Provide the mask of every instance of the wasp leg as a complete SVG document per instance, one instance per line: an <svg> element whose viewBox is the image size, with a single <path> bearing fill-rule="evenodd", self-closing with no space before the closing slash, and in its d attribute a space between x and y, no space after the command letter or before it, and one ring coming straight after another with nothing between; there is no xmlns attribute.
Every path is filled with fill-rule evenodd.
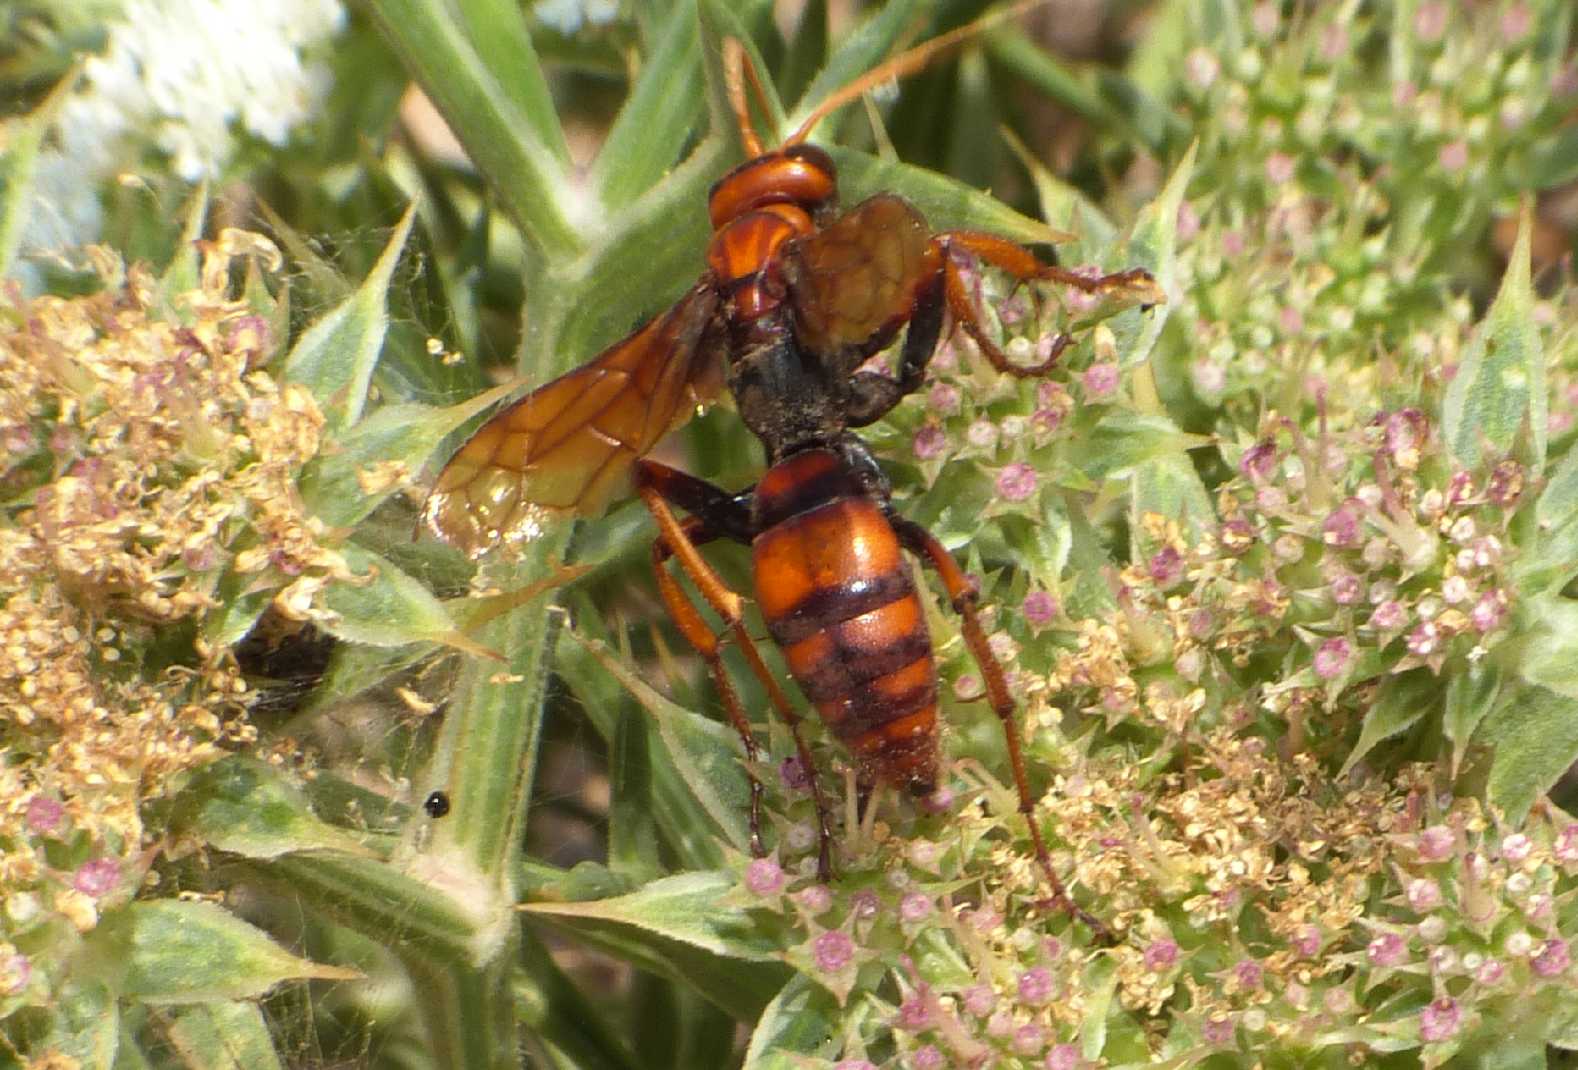
<svg viewBox="0 0 1578 1070"><path fill-rule="evenodd" d="M1058 266L1042 264L1029 249L1001 237L975 231L951 231L937 234L933 240L942 253L947 305L957 324L964 329L995 369L1002 373L1024 378L1042 375L1051 369L1072 340L1066 333L1054 337L1050 354L1035 365L1015 365L985 334L978 311L951 253L957 249L996 267L1019 280L1037 279L1069 286L1089 294L1154 287L1154 279L1145 269L1135 269L1091 278Z"/></svg>
<svg viewBox="0 0 1578 1070"><path fill-rule="evenodd" d="M960 615L964 640L981 671L990 702L1004 729L1013 775L1019 799L1019 810L1024 815L1038 862L1052 890L1052 902L1078 919L1100 940L1111 941L1111 933L1105 924L1082 908L1072 899L1052 865L1050 855L1034 815L1034 804L1028 784L1020 739L1015 723L1015 707L1001 666L991 651L975 610L977 592L955 560L939 540L919 524L894 515L891 520L901 543L931 566L942 580L956 612Z"/></svg>
<svg viewBox="0 0 1578 1070"><path fill-rule="evenodd" d="M848 427L862 427L876 421L897 405L902 398L919 390L924 385L926 370L938 345L946 305L945 272L939 271L923 283L917 294L902 348L898 379L870 372L858 372L850 377L851 397L845 413Z"/></svg>
<svg viewBox="0 0 1578 1070"><path fill-rule="evenodd" d="M741 597L730 589L700 555L697 546L721 537L749 544L754 534L750 517L749 494L733 495L694 477L647 459L636 463L636 483L639 494L658 524L660 536L653 546L652 558L660 595L679 629L706 662L727 714L753 764L758 760L759 750L746 713L722 661L720 640L666 566L669 557L674 557L710 606L717 612L750 667L766 689L777 712L790 729L812 796L817 817L819 841L818 874L823 881L831 879L831 831L828 812L813 758L801 730L800 719L743 625ZM761 837L762 784L751 771L750 848L758 856L764 853ZM673 516L669 500L693 512L684 522Z"/></svg>

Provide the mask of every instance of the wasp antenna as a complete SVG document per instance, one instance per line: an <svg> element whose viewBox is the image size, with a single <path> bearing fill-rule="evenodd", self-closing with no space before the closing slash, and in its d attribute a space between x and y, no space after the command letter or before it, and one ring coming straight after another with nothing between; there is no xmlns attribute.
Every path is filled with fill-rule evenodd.
<svg viewBox="0 0 1578 1070"><path fill-rule="evenodd" d="M784 142L785 147L805 142L816 125L834 111L889 81L905 77L919 70L938 55L961 44L1003 22L1044 4L1050 0L1021 0L1015 4L990 12L971 22L918 45L894 57L828 96Z"/></svg>
<svg viewBox="0 0 1578 1070"><path fill-rule="evenodd" d="M771 109L767 107L765 94L756 71L742 42L730 36L723 41L723 54L726 89L740 132L742 144L747 156L753 158L763 154L763 147L751 123L745 85L747 78L755 90L766 114L771 114Z"/></svg>

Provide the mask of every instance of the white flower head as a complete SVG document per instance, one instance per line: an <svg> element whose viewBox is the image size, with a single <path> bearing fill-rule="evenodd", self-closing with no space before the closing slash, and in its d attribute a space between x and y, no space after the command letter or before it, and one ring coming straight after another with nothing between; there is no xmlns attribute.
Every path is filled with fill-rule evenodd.
<svg viewBox="0 0 1578 1070"><path fill-rule="evenodd" d="M29 252L50 251L95 240L99 224L98 188L120 170L136 165L139 155L151 146L168 156L173 173L190 182L218 176L235 151L238 130L278 146L320 103L331 82L322 46L345 25L345 13L340 0L277 0L261 4L246 0L126 0L118 18L107 24L105 50L84 60L80 82L62 106L56 132L58 147L41 154L32 220L22 242Z"/></svg>

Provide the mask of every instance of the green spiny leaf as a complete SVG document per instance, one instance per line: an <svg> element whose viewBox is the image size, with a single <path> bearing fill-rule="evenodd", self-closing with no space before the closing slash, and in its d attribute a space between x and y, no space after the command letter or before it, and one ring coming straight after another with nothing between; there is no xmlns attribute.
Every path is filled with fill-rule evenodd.
<svg viewBox="0 0 1578 1070"><path fill-rule="evenodd" d="M1062 579L1062 599L1066 613L1074 619L1105 617L1116 610L1117 604L1113 590L1104 577L1114 564L1094 526L1081 510L1068 510L1071 540L1068 558L1068 567Z"/></svg>
<svg viewBox="0 0 1578 1070"><path fill-rule="evenodd" d="M329 849L366 853L360 843L353 837L317 819L301 792L278 770L260 761L233 755L202 768L177 797L172 813L172 829L179 835L194 836L215 847L256 859L268 859L297 850Z"/></svg>
<svg viewBox="0 0 1578 1070"><path fill-rule="evenodd" d="M220 999L243 999L261 996L283 981L308 979L351 980L361 976L356 971L314 963L287 953L267 935L218 906L205 901L150 900L133 902L105 915L86 941L92 965L122 997L157 1003L200 1003Z"/></svg>
<svg viewBox="0 0 1578 1070"><path fill-rule="evenodd" d="M569 186L562 129L549 101L536 54L524 29L509 28L499 39L479 41L474 35L510 20L519 21L519 12L496 0L470 0L467 10L415 0L372 0L366 9L440 110L448 124L540 256L548 257L572 255L583 247L583 238L569 222L561 198Z"/></svg>
<svg viewBox="0 0 1578 1070"><path fill-rule="evenodd" d="M441 826L476 871L503 888L523 846L521 828L529 808L540 743L547 678L558 641L559 616L542 599L536 597L474 626L475 641L502 655L504 662L474 657L463 658L427 775L449 787L454 812ZM483 564L481 571L483 581L502 590L521 590L544 581L564 552L568 533L561 527L524 546L518 558L501 555Z"/></svg>
<svg viewBox="0 0 1578 1070"><path fill-rule="evenodd" d="M1458 461L1468 468L1511 454L1522 436L1527 436L1528 462L1534 475L1538 475L1545 460L1547 428L1545 365L1539 333L1532 319L1533 301L1530 272L1532 205L1524 206L1517 238L1499 293L1472 338L1445 395L1442 414L1443 438Z"/></svg>
<svg viewBox="0 0 1578 1070"><path fill-rule="evenodd" d="M1578 699L1532 684L1516 688L1482 723L1476 739L1495 748L1486 789L1490 801L1502 810L1509 821L1520 822L1538 796L1547 791L1578 757Z"/></svg>
<svg viewBox="0 0 1578 1070"><path fill-rule="evenodd" d="M1554 595L1542 595L1528 600L1517 612L1525 624L1526 639L1522 645L1519 672L1525 681L1578 700L1578 601Z"/></svg>
<svg viewBox="0 0 1578 1070"><path fill-rule="evenodd" d="M227 648L238 642L251 630L268 606L278 589L277 584L264 587L256 586L258 578L252 575L244 575L228 569L220 580L216 593L219 607L205 617L202 627L203 639L214 647Z"/></svg>
<svg viewBox="0 0 1578 1070"><path fill-rule="evenodd" d="M1043 223L1020 214L990 195L948 176L897 161L885 160L841 147L824 145L838 168L842 202L850 206L880 192L898 193L916 206L934 229L978 229L1025 243L1045 243L1062 237Z"/></svg>
<svg viewBox="0 0 1578 1070"><path fill-rule="evenodd" d="M82 1067L103 1070L121 1066L121 1013L113 992L102 982L69 973L53 996L54 1011L49 1020L49 1029L35 1050L55 1052L62 1057L76 1060ZM6 1020L8 1028L18 1019L9 1016Z"/></svg>
<svg viewBox="0 0 1578 1070"><path fill-rule="evenodd" d="M700 948L718 956L754 962L772 962L778 959L778 943L754 922L748 909L727 904L727 897L737 890L737 878L729 871L697 872L662 878L624 895L606 899L561 903L530 903L523 907L527 912L563 919L584 919L628 926Z"/></svg>
<svg viewBox="0 0 1578 1070"><path fill-rule="evenodd" d="M705 997L744 1018L754 1017L787 979L787 971L776 963L777 942L758 930L745 909L723 905L722 898L736 887L733 875L726 872L692 872L656 881L636 891L613 899L574 903L531 903L523 909L643 967L694 986Z"/></svg>
<svg viewBox="0 0 1578 1070"><path fill-rule="evenodd" d="M1072 463L1092 481L1120 477L1150 461L1169 462L1186 456L1184 451L1210 443L1206 437L1183 432L1165 415L1115 408L1104 415L1091 434L1082 437L1073 445L1069 456Z"/></svg>
<svg viewBox="0 0 1578 1070"><path fill-rule="evenodd" d="M1056 176L1006 127L1002 135L1029 173L1036 189L1041 218L1050 225L1071 235L1071 240L1059 245L1059 255L1071 262L1086 262L1114 243L1118 229L1101 209L1079 189Z"/></svg>
<svg viewBox="0 0 1578 1070"><path fill-rule="evenodd" d="M692 790L692 778L676 758L661 733L648 732L648 765L652 769L655 815L665 840L685 869L711 869L722 864L723 856L710 818ZM556 669L579 700L593 726L612 747L620 720L648 717L636 699L631 696L584 644L565 644L556 663ZM599 614L583 600L576 607L577 632L591 638L599 622Z"/></svg>
<svg viewBox="0 0 1578 1070"><path fill-rule="evenodd" d="M1110 1012L1115 999L1119 979L1116 961L1103 957L1093 961L1085 970L1085 990L1088 994L1084 1004L1084 1014L1080 1028L1080 1042L1082 1053L1089 1059L1100 1059L1107 1046Z"/></svg>
<svg viewBox="0 0 1578 1070"><path fill-rule="evenodd" d="M757 1022L744 1056L743 1070L798 1070L802 1063L795 1055L829 1058L836 1053L833 1044L839 1033L841 1015L837 1000L823 987L812 982L802 975L796 974L772 1000Z"/></svg>
<svg viewBox="0 0 1578 1070"><path fill-rule="evenodd" d="M1451 774L1456 777L1465 752L1479 725L1494 707L1501 694L1504 676L1499 666L1481 661L1449 677L1446 687L1443 715L1443 727L1446 738L1453 744Z"/></svg>
<svg viewBox="0 0 1578 1070"><path fill-rule="evenodd" d="M323 451L303 470L299 485L307 510L333 528L356 525L398 489L397 484L370 492L363 491L359 475L377 463L399 462L412 472L417 472L444 439L479 414L519 389L514 382L480 393L462 403L439 409L416 404L386 405L360 421L336 439L326 443Z"/></svg>
<svg viewBox="0 0 1578 1070"><path fill-rule="evenodd" d="M692 794L733 846L743 851L750 840L744 817L748 803L748 780L742 765L737 737L728 729L679 706L659 694L598 642L587 640L572 631L571 635L619 681L655 719L659 735L676 766L682 771Z"/></svg>
<svg viewBox="0 0 1578 1070"><path fill-rule="evenodd" d="M162 1018L161 1023L165 1038L183 1066L196 1070L268 1070L282 1066L267 1023L258 1004L251 1002L217 1000L172 1008Z"/></svg>
<svg viewBox="0 0 1578 1070"><path fill-rule="evenodd" d="M441 601L421 583L386 558L350 542L341 549L346 563L359 580L335 582L323 591L323 604L335 617L321 623L324 630L345 640L376 646L395 647L424 642L441 643L469 653L497 657L461 632Z"/></svg>
<svg viewBox="0 0 1578 1070"><path fill-rule="evenodd" d="M1578 521L1578 450L1570 449L1551 471L1546 484L1535 504L1535 516L1537 527L1541 533L1553 531L1573 521Z"/></svg>
<svg viewBox="0 0 1578 1070"><path fill-rule="evenodd" d="M412 949L434 963L488 962L506 947L518 922L504 897L499 882L481 873L436 832L419 859L406 858L414 872L366 856L337 851L297 852L266 861L238 863L238 870L250 879L310 906L312 910L396 949ZM451 836L459 824L451 815L439 827Z"/></svg>
<svg viewBox="0 0 1578 1070"><path fill-rule="evenodd" d="M1140 213L1118 258L1122 262L1113 266L1120 269L1143 268L1151 272L1162 292L1176 300L1179 292L1176 264L1176 237L1179 212L1194 168L1199 144L1192 144L1176 167L1160 195ZM1116 337L1120 365L1130 367L1148 359L1169 316L1172 305L1170 301L1147 309L1135 308L1126 310L1111 318L1110 327Z"/></svg>
<svg viewBox="0 0 1578 1070"><path fill-rule="evenodd" d="M696 8L687 2L666 24L662 39L645 64L600 150L589 181L604 206L617 210L647 190L670 169L680 149L703 115L702 75Z"/></svg>
<svg viewBox="0 0 1578 1070"><path fill-rule="evenodd" d="M616 721L614 739L610 750L609 775L612 791L609 818L609 860L617 869L640 879L649 879L661 872L658 830L647 721L641 717L625 717Z"/></svg>
<svg viewBox="0 0 1578 1070"><path fill-rule="evenodd" d="M512 114L522 117L534 143L542 146L564 168L570 165L571 158L547 79L535 54L526 17L519 4L511 0L458 0L452 7L458 28L473 48L480 67L491 75L490 85L505 94L505 100L498 102L498 107L511 106L516 110ZM450 71L445 80L453 83L454 75Z"/></svg>
<svg viewBox="0 0 1578 1070"><path fill-rule="evenodd" d="M1387 678L1381 685L1370 708L1365 714L1358 741L1344 763L1338 777L1343 777L1380 742L1404 732L1434 710L1441 700L1442 683L1429 669L1421 667Z"/></svg>
<svg viewBox="0 0 1578 1070"><path fill-rule="evenodd" d="M386 297L392 275L415 216L415 206L408 209L370 274L354 294L306 328L286 358L283 370L284 379L307 386L323 410L330 430L339 431L353 426L359 419L367 398L367 389L384 340L387 324Z"/></svg>
<svg viewBox="0 0 1578 1070"><path fill-rule="evenodd" d="M1132 474L1131 493L1131 535L1133 560L1143 560L1160 548L1150 542L1141 522L1147 514L1157 514L1178 521L1189 544L1195 545L1201 534L1215 526L1216 514L1209 495L1188 455L1180 451L1170 456L1149 459L1136 466Z"/></svg>

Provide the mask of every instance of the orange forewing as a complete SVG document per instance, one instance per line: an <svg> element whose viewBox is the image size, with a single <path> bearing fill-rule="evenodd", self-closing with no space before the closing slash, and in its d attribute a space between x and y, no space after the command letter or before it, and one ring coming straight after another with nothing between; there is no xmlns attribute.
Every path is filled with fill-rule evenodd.
<svg viewBox="0 0 1578 1070"><path fill-rule="evenodd" d="M492 417L456 453L441 472L424 508L424 517L437 535L474 557L500 542L531 537L544 517L552 513L597 514L625 487L631 464L721 390L722 366L708 333L718 308L717 294L705 279L670 309L585 364L533 391Z"/></svg>

